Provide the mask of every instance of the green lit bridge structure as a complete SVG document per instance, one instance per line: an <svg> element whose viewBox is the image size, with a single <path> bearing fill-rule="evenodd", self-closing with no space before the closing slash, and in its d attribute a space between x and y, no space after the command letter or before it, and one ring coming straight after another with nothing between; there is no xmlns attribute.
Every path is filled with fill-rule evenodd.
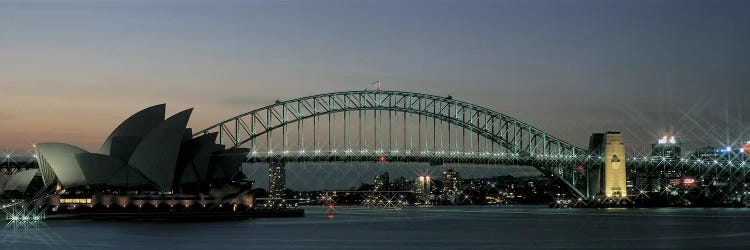
<svg viewBox="0 0 750 250"><path fill-rule="evenodd" d="M596 200L595 180L589 181L590 171L605 161L601 156L573 145L517 119L493 110L445 96L399 91L364 90L329 93L276 102L267 106L250 111L196 132L194 136L216 133L217 142L231 148L244 148L235 152L247 153L245 160L251 163L319 162L418 162L432 165L457 164L505 166L531 166L549 177L555 177L569 186L573 195L588 200ZM688 155L673 157L626 154L629 197L639 199L660 196L715 204L727 201L750 203L750 154L728 150L704 151L698 150ZM10 177L26 170L38 168L36 156L15 156L6 152L5 158L0 156L0 181L9 183Z"/></svg>
<svg viewBox="0 0 750 250"><path fill-rule="evenodd" d="M589 155L585 150L505 114L477 105L447 97L411 92L395 91L364 90L328 93L277 102L234 117L197 132L194 136L216 132L218 143L234 147L250 148L247 162L305 162L309 161L410 162L428 162L432 164L459 163L532 166L546 174L555 176L567 184L578 197L584 197L587 183L580 167L588 161L601 160Z"/></svg>

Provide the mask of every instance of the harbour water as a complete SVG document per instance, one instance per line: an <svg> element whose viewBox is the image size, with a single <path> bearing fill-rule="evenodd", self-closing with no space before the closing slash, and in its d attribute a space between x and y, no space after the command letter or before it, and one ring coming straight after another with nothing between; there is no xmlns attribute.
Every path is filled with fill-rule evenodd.
<svg viewBox="0 0 750 250"><path fill-rule="evenodd" d="M0 232L0 249L261 249L427 249L431 248L452 249L511 249L524 248L547 249L553 248L582 249L622 248L627 249L661 248L674 249L750 249L750 208L714 208L598 209L555 209L533 206L510 207L434 207L422 208L412 207L399 210L389 210L369 208L337 207L331 217L327 208L317 207L306 208L306 216L302 218L271 218L237 221L183 223L94 221L51 221L29 224L7 223Z"/></svg>

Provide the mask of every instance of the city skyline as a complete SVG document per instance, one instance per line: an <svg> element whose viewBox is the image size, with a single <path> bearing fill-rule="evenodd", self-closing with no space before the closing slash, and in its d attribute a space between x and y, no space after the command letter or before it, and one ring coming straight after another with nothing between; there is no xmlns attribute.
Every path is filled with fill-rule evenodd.
<svg viewBox="0 0 750 250"><path fill-rule="evenodd" d="M94 4L1 2L0 15L10 21L0 23L0 75L0 89L6 104L0 107L0 149L24 155L34 142L61 141L95 151L115 124L131 112L153 104L170 102L170 113L189 107L197 108L189 127L202 129L236 115L281 100L340 90L359 90L371 87L370 82L381 79L384 89L413 91L447 96L484 106L522 120L575 145L585 148L591 132L622 131L627 150L647 153L651 143L664 134L676 134L687 150L706 145L722 146L748 140L749 94L750 42L748 3L730 1L709 5L701 1L655 3L633 2L594 3L585 1L548 2L474 1L469 4L447 1L425 6L421 1L356 2L332 1L288 4L263 1L179 4L166 1L155 5L118 1Z"/></svg>
<svg viewBox="0 0 750 250"><path fill-rule="evenodd" d="M750 249L750 96L750 0L132 0L0 0L0 224L0 248L41 249L288 249L309 248L332 249Z"/></svg>

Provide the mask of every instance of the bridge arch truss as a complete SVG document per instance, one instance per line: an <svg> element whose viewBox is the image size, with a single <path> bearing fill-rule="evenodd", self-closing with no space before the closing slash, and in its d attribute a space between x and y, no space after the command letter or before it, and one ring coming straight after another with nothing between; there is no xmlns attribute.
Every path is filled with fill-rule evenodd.
<svg viewBox="0 0 750 250"><path fill-rule="evenodd" d="M542 171L559 177L571 186L578 195L576 169L588 156L586 151L519 120L484 107L447 97L412 92L363 90L329 93L276 102L229 119L198 132L194 136L218 132L217 141L228 146L250 148L247 160L251 162L294 161L412 161L438 163L474 163L530 165Z"/></svg>

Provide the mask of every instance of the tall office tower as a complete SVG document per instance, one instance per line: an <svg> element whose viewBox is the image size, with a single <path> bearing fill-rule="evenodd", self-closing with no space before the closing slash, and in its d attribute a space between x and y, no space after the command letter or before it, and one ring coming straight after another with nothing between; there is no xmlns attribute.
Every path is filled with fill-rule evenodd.
<svg viewBox="0 0 750 250"><path fill-rule="evenodd" d="M447 171L443 172L443 188L442 192L443 194L454 193L458 191L459 190L460 178L460 174L452 169L448 169Z"/></svg>
<svg viewBox="0 0 750 250"><path fill-rule="evenodd" d="M681 145L674 136L663 136L662 138L658 139L657 143L651 145L652 150L651 153L652 160L661 161L666 161L679 160L681 156Z"/></svg>
<svg viewBox="0 0 750 250"><path fill-rule="evenodd" d="M424 204L428 204L430 200L431 190L431 177L426 175L420 175L416 180L414 184L413 191L416 197L419 201Z"/></svg>
<svg viewBox="0 0 750 250"><path fill-rule="evenodd" d="M426 175L421 175L416 179L414 188L414 192L418 194L424 194L426 195L431 193L431 177Z"/></svg>
<svg viewBox="0 0 750 250"><path fill-rule="evenodd" d="M270 163L268 171L269 175L269 187L268 191L269 195L269 198L283 198L285 189L285 163L274 163Z"/></svg>

